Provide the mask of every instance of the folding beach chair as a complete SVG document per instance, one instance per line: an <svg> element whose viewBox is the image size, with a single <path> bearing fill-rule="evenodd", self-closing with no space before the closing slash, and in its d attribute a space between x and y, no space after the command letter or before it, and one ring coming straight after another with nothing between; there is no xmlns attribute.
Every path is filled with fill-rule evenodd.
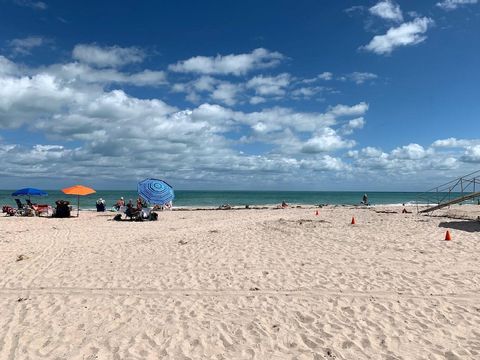
<svg viewBox="0 0 480 360"><path fill-rule="evenodd" d="M17 205L17 209L16 214L21 216L25 216L27 213L27 207L22 203L20 199L16 198L15 201Z"/></svg>
<svg viewBox="0 0 480 360"><path fill-rule="evenodd" d="M6 214L6 216L12 216L16 214L16 210L12 207L8 205L4 205L2 208L2 212Z"/></svg>
<svg viewBox="0 0 480 360"><path fill-rule="evenodd" d="M36 216L41 216L41 214L47 214L47 216L53 214L53 209L50 205L46 204L34 204L28 199L27 198L26 202L29 207L34 211Z"/></svg>

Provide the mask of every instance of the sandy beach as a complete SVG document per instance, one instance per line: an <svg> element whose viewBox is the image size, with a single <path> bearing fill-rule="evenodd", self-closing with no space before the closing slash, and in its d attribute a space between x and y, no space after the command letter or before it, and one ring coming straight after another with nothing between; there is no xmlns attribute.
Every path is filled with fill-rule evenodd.
<svg viewBox="0 0 480 360"><path fill-rule="evenodd" d="M67 219L0 217L0 359L381 359L480 359L480 223L473 220L453 219L442 216L454 208L428 216L400 213L401 208L328 206L318 209L313 208L207 211L162 211L157 222L114 222L112 213L82 212L79 218ZM444 241L447 228L453 241ZM357 224L350 224L353 215Z"/></svg>

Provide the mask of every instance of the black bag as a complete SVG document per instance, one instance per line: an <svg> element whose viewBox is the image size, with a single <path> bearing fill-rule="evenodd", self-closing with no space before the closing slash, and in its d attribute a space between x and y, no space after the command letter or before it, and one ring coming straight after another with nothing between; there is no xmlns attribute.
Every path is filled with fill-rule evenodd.
<svg viewBox="0 0 480 360"><path fill-rule="evenodd" d="M122 216L121 214L117 214L113 219L115 221L121 221L122 217Z"/></svg>

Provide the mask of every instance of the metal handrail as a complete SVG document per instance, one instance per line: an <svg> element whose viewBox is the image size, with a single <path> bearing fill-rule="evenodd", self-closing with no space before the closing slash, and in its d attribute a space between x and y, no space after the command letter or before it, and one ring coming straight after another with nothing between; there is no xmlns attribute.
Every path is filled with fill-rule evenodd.
<svg viewBox="0 0 480 360"><path fill-rule="evenodd" d="M477 184L480 184L480 170L468 174L433 188L418 195L416 203L418 209L419 200L427 201L427 203L433 203L438 205L452 201L452 193L459 193L461 197L465 196L465 193L474 193L478 191Z"/></svg>

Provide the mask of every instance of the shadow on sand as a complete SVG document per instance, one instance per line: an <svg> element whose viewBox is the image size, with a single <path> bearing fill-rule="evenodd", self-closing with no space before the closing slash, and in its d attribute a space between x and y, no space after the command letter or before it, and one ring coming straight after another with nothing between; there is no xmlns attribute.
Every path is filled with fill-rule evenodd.
<svg viewBox="0 0 480 360"><path fill-rule="evenodd" d="M480 232L480 222L477 220L465 220L461 221L455 221L443 222L439 223L439 227L454 229L469 232Z"/></svg>

